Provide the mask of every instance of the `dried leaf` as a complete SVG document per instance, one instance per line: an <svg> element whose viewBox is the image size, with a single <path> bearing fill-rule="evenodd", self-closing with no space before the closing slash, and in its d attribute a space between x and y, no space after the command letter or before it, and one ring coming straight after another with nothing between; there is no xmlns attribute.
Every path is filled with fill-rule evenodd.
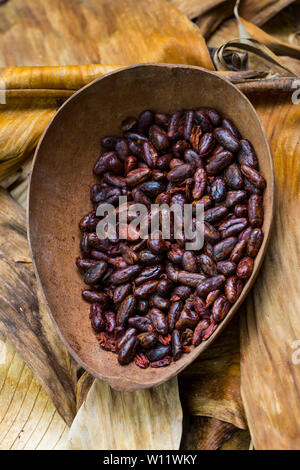
<svg viewBox="0 0 300 470"><path fill-rule="evenodd" d="M235 3L235 0L224 0L216 5L216 2L213 2L210 9L204 12L197 18L196 23L199 29L199 31L205 38L209 38L218 28L222 24L224 20L232 16Z"/></svg>
<svg viewBox="0 0 300 470"><path fill-rule="evenodd" d="M219 339L190 366L180 375L179 383L183 406L187 410L188 414L193 415L211 417L230 423L239 428L246 429L247 427L240 391L240 365L239 342L239 319L236 317L222 334Z"/></svg>
<svg viewBox="0 0 300 470"><path fill-rule="evenodd" d="M74 389L76 371L73 361L56 333L38 289L32 265L27 263L19 263L12 260L17 257L28 258L29 254L26 235L25 213L23 209L10 197L6 191L1 189L0 194L0 269L2 281L0 285L0 333L9 340L36 375L53 401L61 415L67 423L71 425L75 412L75 393Z"/></svg>
<svg viewBox="0 0 300 470"><path fill-rule="evenodd" d="M185 450L218 450L224 443L230 439L237 428L230 423L223 422L217 419L197 416L191 416L187 425L187 431L183 434L182 449Z"/></svg>
<svg viewBox="0 0 300 470"><path fill-rule="evenodd" d="M133 392L122 392L114 390L107 384L96 379L89 391L85 402L81 407L70 429L67 447L73 450L83 449L88 450L137 450L142 449L175 450L179 449L182 431L182 411L178 391L177 378L155 388Z"/></svg>
<svg viewBox="0 0 300 470"><path fill-rule="evenodd" d="M96 379L86 371L85 371L79 379L77 383L76 394L76 405L77 411L79 410L82 405L85 401L88 393L93 383Z"/></svg>
<svg viewBox="0 0 300 470"><path fill-rule="evenodd" d="M167 0L91 0L66 2L65 0L26 0L26 15L24 15L24 0L15 0L1 6L0 27L0 66L21 65L67 65L93 63L116 64L131 64L139 62L158 62L189 63L213 69L205 43L195 26Z"/></svg>
<svg viewBox="0 0 300 470"><path fill-rule="evenodd" d="M64 421L59 415L49 397L41 386L31 370L29 369L10 343L0 336L0 449L3 450L32 450L37 449L50 450L58 446L64 445L67 436L68 428Z"/></svg>
<svg viewBox="0 0 300 470"><path fill-rule="evenodd" d="M193 19L200 16L204 16L208 12L215 7L217 7L221 4L225 3L228 0L208 0L204 1L194 0L169 0L170 2L189 18Z"/></svg>
<svg viewBox="0 0 300 470"><path fill-rule="evenodd" d="M255 449L259 450L282 449L300 449L300 434L299 430L300 416L299 390L300 386L299 349L300 330L299 321L300 276L299 271L299 229L298 216L300 207L299 190L300 168L299 152L300 110L299 105L292 104L291 94L277 96L264 93L253 97L252 101L259 114L269 139L273 156L275 175L275 194L274 223L272 235L264 264L254 288L248 298L244 313L241 317L241 332L242 336L241 353L242 396L248 422Z"/></svg>
<svg viewBox="0 0 300 470"><path fill-rule="evenodd" d="M240 20L243 26L247 31L252 38L262 43L266 46L275 54L279 56L289 56L299 60L300 58L300 46L292 45L283 42L271 36L253 24L240 17Z"/></svg>
<svg viewBox="0 0 300 470"><path fill-rule="evenodd" d="M289 5L295 2L292 0L242 0L239 9L241 16L247 20L258 26L261 26L278 13Z"/></svg>

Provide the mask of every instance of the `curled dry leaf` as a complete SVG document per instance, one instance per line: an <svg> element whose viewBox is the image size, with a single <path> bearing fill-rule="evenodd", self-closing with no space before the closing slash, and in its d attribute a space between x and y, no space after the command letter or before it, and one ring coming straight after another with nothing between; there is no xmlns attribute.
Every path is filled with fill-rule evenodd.
<svg viewBox="0 0 300 470"><path fill-rule="evenodd" d="M10 343L2 336L0 336L0 450L50 450L54 449L58 446L63 446L66 441L68 431L68 427L55 408L51 400L34 375Z"/></svg>
<svg viewBox="0 0 300 470"><path fill-rule="evenodd" d="M248 450L250 442L249 430L241 430L229 423L224 422L217 419L197 416L191 416L187 421L181 447L184 450Z"/></svg>
<svg viewBox="0 0 300 470"><path fill-rule="evenodd" d="M264 264L254 288L249 296L241 318L241 366L242 394L248 422L255 449L259 450L284 449L300 449L300 434L299 430L300 416L299 392L300 386L299 347L300 332L299 319L300 298L299 249L300 226L298 216L300 208L299 188L300 172L299 148L300 114L299 105L292 104L291 94L277 96L265 93L251 98L258 112L270 141L274 165L276 194L274 211L273 234L270 241ZM284 132L281 131L284 122Z"/></svg>
<svg viewBox="0 0 300 470"><path fill-rule="evenodd" d="M114 390L107 384L96 379L88 393L86 400L78 412L69 432L67 448L74 450L137 450L141 449L154 450L175 450L179 449L182 431L182 412L178 390L177 379L175 378L170 381L155 388L133 392L122 392Z"/></svg>

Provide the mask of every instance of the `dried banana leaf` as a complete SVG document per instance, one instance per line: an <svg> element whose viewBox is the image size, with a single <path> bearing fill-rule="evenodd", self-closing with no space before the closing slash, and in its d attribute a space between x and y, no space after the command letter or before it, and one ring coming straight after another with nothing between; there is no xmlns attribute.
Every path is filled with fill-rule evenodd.
<svg viewBox="0 0 300 470"><path fill-rule="evenodd" d="M183 406L189 415L203 416L210 417L229 423L239 428L243 429L247 428L246 420L240 392L240 359L239 328L239 319L237 316L231 323L218 340L181 374L179 380L180 392Z"/></svg>
<svg viewBox="0 0 300 470"><path fill-rule="evenodd" d="M192 19L196 18L200 16L204 16L209 11L215 7L217 7L221 4L225 3L228 0L207 0L203 1L199 0L168 0L176 7L185 15L189 18Z"/></svg>
<svg viewBox="0 0 300 470"><path fill-rule="evenodd" d="M189 20L166 0L91 0L66 2L65 0L26 0L26 15L24 15L24 0L15 0L0 6L0 66L53 65L67 65L93 63L116 64L131 64L139 62L157 62L190 63L212 68L212 64L204 41L197 29Z"/></svg>
<svg viewBox="0 0 300 470"><path fill-rule="evenodd" d="M50 450L58 446L64 445L69 428L59 415L49 397L41 386L31 370L29 369L10 343L0 336L0 450L21 450L46 449Z"/></svg>
<svg viewBox="0 0 300 470"><path fill-rule="evenodd" d="M209 38L218 28L222 24L224 20L232 16L235 3L235 0L225 0L219 5L212 8L197 18L196 23L198 27L200 32L205 38Z"/></svg>
<svg viewBox="0 0 300 470"><path fill-rule="evenodd" d="M256 40L268 47L273 53L279 56L289 56L299 60L300 58L300 46L292 45L283 42L271 36L258 27L246 20L241 17L238 17L242 25L251 37Z"/></svg>
<svg viewBox="0 0 300 470"><path fill-rule="evenodd" d="M242 17L256 25L261 26L289 5L295 2L293 0L242 0L240 3L239 11Z"/></svg>
<svg viewBox="0 0 300 470"><path fill-rule="evenodd" d="M133 392L120 392L114 390L107 384L96 379L89 391L85 402L78 412L69 432L67 448L74 450L137 450L142 449L175 450L179 448L182 431L182 411L178 392L177 377L170 381L155 388Z"/></svg>
<svg viewBox="0 0 300 470"><path fill-rule="evenodd" d="M73 361L55 331L43 301L40 297L32 265L28 248L26 234L25 211L8 194L5 190L0 189L0 274L1 278L0 291L0 332L2 336L6 337L33 371L53 401L57 409L68 425L72 424L75 413L75 392L76 370Z"/></svg>
<svg viewBox="0 0 300 470"><path fill-rule="evenodd" d="M257 96L253 96L252 101L259 114L270 141L275 171L275 200L273 233L262 270L244 308L245 312L241 317L241 373L243 401L249 426L255 449L300 449L300 412L299 393L300 385L299 346L300 333L299 314L300 282L299 267L299 246L300 226L298 220L300 205L299 191L300 165L299 154L300 106L292 103L292 95L273 96L265 93ZM296 88L294 98L300 98Z"/></svg>
<svg viewBox="0 0 300 470"><path fill-rule="evenodd" d="M188 418L184 428L183 437L181 447L184 450L249 450L251 438L248 430L242 430L237 428L231 424L212 418L192 416Z"/></svg>

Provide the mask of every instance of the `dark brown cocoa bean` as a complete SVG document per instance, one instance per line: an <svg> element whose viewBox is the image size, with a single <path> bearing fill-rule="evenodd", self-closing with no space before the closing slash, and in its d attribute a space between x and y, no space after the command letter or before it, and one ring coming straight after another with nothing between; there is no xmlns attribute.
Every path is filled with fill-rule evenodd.
<svg viewBox="0 0 300 470"><path fill-rule="evenodd" d="M203 338L203 334L205 330L209 327L210 323L208 319L203 319L198 323L194 331L192 339L192 343L194 346L198 346L201 342Z"/></svg>
<svg viewBox="0 0 300 470"><path fill-rule="evenodd" d="M220 205L221 206L214 207L204 212L204 220L210 224L218 221L223 219L228 213L228 211L227 207Z"/></svg>
<svg viewBox="0 0 300 470"><path fill-rule="evenodd" d="M172 248L169 252L168 250L167 256L170 261L176 264L181 264L183 255L184 254L184 250L178 246L174 246L174 244Z"/></svg>
<svg viewBox="0 0 300 470"><path fill-rule="evenodd" d="M179 271L178 274L178 282L187 286L192 287L197 287L198 283L202 282L204 280L204 276L200 274L185 272L187 271Z"/></svg>
<svg viewBox="0 0 300 470"><path fill-rule="evenodd" d="M237 137L234 136L231 131L226 128L222 127L218 128L215 128L213 132L216 139L222 146L229 150L229 151L234 153L239 151L241 146L240 141Z"/></svg>
<svg viewBox="0 0 300 470"><path fill-rule="evenodd" d="M186 163L190 164L194 167L198 168L202 168L203 166L202 160L201 159L199 155L195 151L191 149L187 149L184 153L184 159Z"/></svg>
<svg viewBox="0 0 300 470"><path fill-rule="evenodd" d="M99 303L93 303L90 308L90 313L89 317L91 321L91 324L95 332L99 333L99 332L104 330L105 326L105 318L102 305Z"/></svg>
<svg viewBox="0 0 300 470"><path fill-rule="evenodd" d="M162 296L167 296L173 287L174 285L172 281L171 281L167 278L163 278L158 282L157 289L157 293Z"/></svg>
<svg viewBox="0 0 300 470"><path fill-rule="evenodd" d="M244 201L246 199L247 195L246 191L242 190L238 190L236 191L229 191L227 192L226 201L225 203L227 208L230 208L239 203Z"/></svg>
<svg viewBox="0 0 300 470"><path fill-rule="evenodd" d="M236 271L236 265L234 262L230 261L221 261L217 263L217 271L221 274L222 274L226 277L227 277L234 274Z"/></svg>
<svg viewBox="0 0 300 470"><path fill-rule="evenodd" d="M141 313L142 314L146 314L148 312L149 308L149 302L145 299L138 299L137 301L136 308L137 312Z"/></svg>
<svg viewBox="0 0 300 470"><path fill-rule="evenodd" d="M219 232L220 232L222 238L226 238L237 235L238 234L246 228L248 224L248 220L245 218L240 218L238 219L232 219L227 223L226 227L222 227L222 223L219 228Z"/></svg>
<svg viewBox="0 0 300 470"><path fill-rule="evenodd" d="M261 190L264 190L266 186L266 182L264 178L258 171L251 167L247 165L241 165L241 171L243 174L248 180L252 184L256 187Z"/></svg>
<svg viewBox="0 0 300 470"><path fill-rule="evenodd" d="M246 228L243 232L241 232L238 238L239 240L243 240L248 241L251 233L253 229L252 227L250 227Z"/></svg>
<svg viewBox="0 0 300 470"><path fill-rule="evenodd" d="M241 139L241 135L238 129L235 125L230 119L224 118L222 121L222 127L226 129L232 133L240 142Z"/></svg>
<svg viewBox="0 0 300 470"><path fill-rule="evenodd" d="M263 223L263 216L264 218L263 209L263 200L262 196L258 195L251 195L248 201L248 213L250 225L254 228L261 227Z"/></svg>
<svg viewBox="0 0 300 470"><path fill-rule="evenodd" d="M116 343L116 350L119 351L124 345L128 340L137 335L137 330L134 328L130 328L127 330L122 334L120 333L119 337Z"/></svg>
<svg viewBox="0 0 300 470"><path fill-rule="evenodd" d="M136 336L134 336L128 340L122 347L119 351L118 356L118 361L121 365L125 365L130 363L133 359L136 353L137 348L138 344L138 340L137 340Z"/></svg>
<svg viewBox="0 0 300 470"><path fill-rule="evenodd" d="M180 315L184 305L182 301L180 300L173 302L172 303L169 310L168 317L168 321L169 331L172 332L175 327L175 324L179 318Z"/></svg>
<svg viewBox="0 0 300 470"><path fill-rule="evenodd" d="M194 187L192 191L192 195L195 200L199 199L203 196L206 186L207 180L207 176L205 170L202 168L198 168L195 173L194 178Z"/></svg>
<svg viewBox="0 0 300 470"><path fill-rule="evenodd" d="M157 342L157 338L155 334L150 332L143 332L145 333L141 333L137 336L139 343L140 346L145 349L149 349L153 347Z"/></svg>
<svg viewBox="0 0 300 470"><path fill-rule="evenodd" d="M137 298L146 298L148 297L156 291L156 286L157 288L158 281L154 280L150 280L142 284L135 288L134 293Z"/></svg>
<svg viewBox="0 0 300 470"><path fill-rule="evenodd" d="M127 176L129 172L130 172L135 169L136 169L137 165L137 159L135 156L131 155L127 157L126 158L124 163L125 175Z"/></svg>
<svg viewBox="0 0 300 470"><path fill-rule="evenodd" d="M207 165L206 166L206 170L209 175L216 175L223 171L227 166L231 164L233 159L233 155L231 152L227 150L223 150L223 151L214 154L209 160Z"/></svg>
<svg viewBox="0 0 300 470"><path fill-rule="evenodd" d="M194 171L193 172L193 167L189 164L183 164L179 166L177 166L170 171L167 175L168 180L172 182L177 182L182 181L192 176Z"/></svg>
<svg viewBox="0 0 300 470"><path fill-rule="evenodd" d="M115 151L120 159L124 162L126 158L129 154L129 148L128 143L126 139L121 139L116 143L115 150Z"/></svg>
<svg viewBox="0 0 300 470"><path fill-rule="evenodd" d="M234 213L237 218L243 218L248 216L248 208L246 204L237 204L234 208Z"/></svg>
<svg viewBox="0 0 300 470"><path fill-rule="evenodd" d="M135 283L137 286L144 283L144 282L152 280L155 280L159 278L163 271L163 266L161 265L153 265L155 266L150 266L145 268L135 280Z"/></svg>
<svg viewBox="0 0 300 470"><path fill-rule="evenodd" d="M168 310L170 306L170 302L166 299L158 294L155 294L151 296L149 303L151 307L154 307L164 311L164 310Z"/></svg>
<svg viewBox="0 0 300 470"><path fill-rule="evenodd" d="M109 171L119 175L122 174L123 170L124 170L122 162L120 161L115 152L107 152L100 156L96 163L95 163L93 171L94 171L94 174L98 175L98 176L102 174L107 171Z"/></svg>
<svg viewBox="0 0 300 470"><path fill-rule="evenodd" d="M216 178L212 184L211 187L210 194L214 200L218 203L222 202L226 197L226 188L224 180L221 178Z"/></svg>
<svg viewBox="0 0 300 470"><path fill-rule="evenodd" d="M239 297L241 293L243 288L243 284L241 280L235 275L230 277L226 280L225 287L225 295L228 301L233 304L236 302Z"/></svg>
<svg viewBox="0 0 300 470"><path fill-rule="evenodd" d="M238 163L241 165L247 165L255 169L258 169L258 161L256 153L251 143L246 139L243 139L240 141L241 147L237 155Z"/></svg>
<svg viewBox="0 0 300 470"><path fill-rule="evenodd" d="M139 261L139 263L143 265L148 266L159 264L163 261L162 257L160 255L156 255L149 250L143 250L138 253Z"/></svg>
<svg viewBox="0 0 300 470"><path fill-rule="evenodd" d="M221 238L220 234L217 229L215 229L212 225L207 222L204 222L204 240L209 243L213 245L217 243L220 239Z"/></svg>
<svg viewBox="0 0 300 470"><path fill-rule="evenodd" d="M171 300L172 302L175 296L176 298L176 300L185 300L191 296L192 292L192 288L190 287L185 285L181 285L174 288L171 293Z"/></svg>
<svg viewBox="0 0 300 470"><path fill-rule="evenodd" d="M139 168L132 170L127 174L126 179L126 184L130 186L135 186L143 182L149 178L151 174L151 171L147 168Z"/></svg>
<svg viewBox="0 0 300 470"><path fill-rule="evenodd" d="M83 290L82 293L82 297L87 301L91 303L97 302L101 304L104 309L108 307L110 302L109 296L106 293L102 292L97 292L89 290Z"/></svg>
<svg viewBox="0 0 300 470"><path fill-rule="evenodd" d="M231 189L235 190L239 190L243 188L244 182L239 167L236 163L233 163L227 167L224 173L226 183Z"/></svg>
<svg viewBox="0 0 300 470"><path fill-rule="evenodd" d="M200 283L197 287L197 294L201 297L203 298L207 296L210 292L218 289L223 285L226 280L225 276L221 275L217 275L208 279L206 279Z"/></svg>
<svg viewBox="0 0 300 470"><path fill-rule="evenodd" d="M171 353L171 346L169 345L165 345L158 343L155 347L150 349L145 353L150 362L154 362L159 361L163 359Z"/></svg>
<svg viewBox="0 0 300 470"><path fill-rule="evenodd" d="M129 318L133 314L136 304L136 300L134 295L128 295L122 302L118 309L117 314L116 320L118 325L126 325Z"/></svg>
<svg viewBox="0 0 300 470"><path fill-rule="evenodd" d="M104 261L100 261L99 263L94 266L90 267L88 271L86 273L84 277L84 282L89 285L94 285L98 284L101 279L106 271L108 266L106 262Z"/></svg>
<svg viewBox="0 0 300 470"><path fill-rule="evenodd" d="M88 232L84 232L81 239L80 246L81 251L84 257L86 257L86 258L90 256L90 247L88 241Z"/></svg>
<svg viewBox="0 0 300 470"><path fill-rule="evenodd" d="M168 324L167 319L163 312L157 308L153 308L148 312L148 316L150 320L155 331L159 334L165 336L168 332Z"/></svg>
<svg viewBox="0 0 300 470"><path fill-rule="evenodd" d="M150 127L154 121L154 113L150 110L145 110L140 113L137 120L137 129L139 133L145 134L148 132Z"/></svg>
<svg viewBox="0 0 300 470"><path fill-rule="evenodd" d="M249 257L244 257L246 258L242 258L241 260L238 264L236 272L238 277L243 280L247 280L251 275L253 270L254 264L253 258Z"/></svg>
<svg viewBox="0 0 300 470"><path fill-rule="evenodd" d="M194 273L198 272L197 265L197 260L195 254L191 251L186 251L183 253L182 260L182 265L183 269L189 272Z"/></svg>
<svg viewBox="0 0 300 470"><path fill-rule="evenodd" d="M221 290L219 289L212 291L207 295L205 302L205 304L207 308L210 307L219 296L221 294Z"/></svg>
<svg viewBox="0 0 300 470"><path fill-rule="evenodd" d="M231 308L231 304L228 302L227 298L223 295L221 295L214 303L212 309L212 317L214 321L214 322L218 323L222 321L226 316Z"/></svg>
<svg viewBox="0 0 300 470"><path fill-rule="evenodd" d="M237 238L235 237L230 237L228 238L223 240L216 245L215 245L213 250L214 258L216 261L220 261L225 259L229 257L233 249L237 242Z"/></svg>
<svg viewBox="0 0 300 470"><path fill-rule="evenodd" d="M105 328L107 333L109 334L113 334L116 326L116 316L114 312L112 311L106 311L105 314L106 326Z"/></svg>
<svg viewBox="0 0 300 470"><path fill-rule="evenodd" d="M213 128L212 124L209 118L205 112L200 108L199 109L195 111L195 119L196 121L200 126L203 133L208 133L212 132Z"/></svg>
<svg viewBox="0 0 300 470"><path fill-rule="evenodd" d="M116 144L118 140L118 138L114 136L106 136L102 138L101 141L102 146L108 150L114 150Z"/></svg>
<svg viewBox="0 0 300 470"><path fill-rule="evenodd" d="M131 283L127 283L118 286L114 289L113 300L114 303L117 304L121 303L131 292L132 288Z"/></svg>
<svg viewBox="0 0 300 470"><path fill-rule="evenodd" d="M98 264L99 263L97 260L84 258L77 257L76 260L76 266L84 272L88 271L90 268Z"/></svg>
<svg viewBox="0 0 300 470"><path fill-rule="evenodd" d="M169 165L173 157L173 156L170 152L169 154L165 154L161 156L158 157L157 161L157 165L156 165L159 170L166 171L169 169Z"/></svg>
<svg viewBox="0 0 300 470"><path fill-rule="evenodd" d="M183 135L186 141L189 141L191 134L194 118L194 111L186 111L185 113L184 120Z"/></svg>
<svg viewBox="0 0 300 470"><path fill-rule="evenodd" d="M199 261L200 266L205 275L212 277L217 275L217 269L216 264L212 258L205 254L201 254L198 259Z"/></svg>
<svg viewBox="0 0 300 470"><path fill-rule="evenodd" d="M154 120L157 125L165 129L168 129L170 119L170 115L168 114L160 113L156 113L154 117Z"/></svg>
<svg viewBox="0 0 300 470"><path fill-rule="evenodd" d="M197 313L190 309L186 307L184 307L175 325L175 328L179 330L183 330L187 328L193 328L195 327L199 320Z"/></svg>
<svg viewBox="0 0 300 470"><path fill-rule="evenodd" d="M187 141L183 140L178 140L172 147L172 152L175 156L177 158L181 158L184 154L184 152L188 149L190 149L190 145Z"/></svg>
<svg viewBox="0 0 300 470"><path fill-rule="evenodd" d="M230 256L230 260L234 263L238 263L245 253L247 245L247 242L244 240L239 240L233 249Z"/></svg>
<svg viewBox="0 0 300 470"><path fill-rule="evenodd" d="M253 258L255 258L258 253L259 250L263 241L264 235L261 229L260 228L256 228L254 229L253 229L250 235L247 246L247 254Z"/></svg>
<svg viewBox="0 0 300 470"><path fill-rule="evenodd" d="M122 256L127 264L132 265L137 263L138 261L138 255L129 247L123 243L122 242L119 246Z"/></svg>
<svg viewBox="0 0 300 470"><path fill-rule="evenodd" d="M176 361L181 357L183 351L182 347L181 336L179 331L178 330L174 330L172 334L172 352L173 360Z"/></svg>
<svg viewBox="0 0 300 470"><path fill-rule="evenodd" d="M199 141L198 149L198 153L201 158L207 157L213 150L216 144L215 138L213 134L214 133L206 133L201 136L201 137Z"/></svg>
<svg viewBox="0 0 300 470"><path fill-rule="evenodd" d="M85 231L91 232L95 232L96 230L97 222L98 224L99 220L96 216L96 211L93 211L83 217L82 218L79 223L79 227L82 232L87 232Z"/></svg>
<svg viewBox="0 0 300 470"><path fill-rule="evenodd" d="M115 272L110 276L109 281L112 285L113 284L117 285L126 283L135 279L142 269L142 267L138 265L132 265L128 267L121 269Z"/></svg>
<svg viewBox="0 0 300 470"><path fill-rule="evenodd" d="M130 326L140 331L147 332L152 328L151 320L149 318L141 316L131 316L133 317L129 318L128 323Z"/></svg>

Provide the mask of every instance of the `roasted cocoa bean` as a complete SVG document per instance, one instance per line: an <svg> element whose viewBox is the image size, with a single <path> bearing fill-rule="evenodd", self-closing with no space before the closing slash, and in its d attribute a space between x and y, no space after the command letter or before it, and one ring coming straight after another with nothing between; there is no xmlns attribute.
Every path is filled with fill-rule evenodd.
<svg viewBox="0 0 300 470"><path fill-rule="evenodd" d="M258 252L263 241L264 235L261 229L260 228L256 228L254 229L253 229L250 235L247 246L247 254L253 258L255 258L258 253Z"/></svg>
<svg viewBox="0 0 300 470"><path fill-rule="evenodd" d="M263 216L264 218L263 209L263 200L262 196L258 195L251 195L248 201L248 212L249 220L251 227L255 228L257 227L261 227L263 223Z"/></svg>
<svg viewBox="0 0 300 470"><path fill-rule="evenodd" d="M251 276L253 270L254 264L253 258L249 257L244 257L246 258L242 258L240 262L238 263L236 272L238 277L241 279L246 280Z"/></svg>
<svg viewBox="0 0 300 470"><path fill-rule="evenodd" d="M163 312L157 308L153 308L148 312L148 316L151 322L154 329L158 334L162 335L166 335L168 332L168 324L167 319Z"/></svg>
<svg viewBox="0 0 300 470"><path fill-rule="evenodd" d="M182 353L182 345L180 332L178 330L174 330L172 334L172 352L173 360L176 361L181 357Z"/></svg>
<svg viewBox="0 0 300 470"><path fill-rule="evenodd" d="M117 314L116 320L118 325L126 325L127 322L129 318L133 313L135 308L136 302L135 296L133 295L128 295L122 302L118 309Z"/></svg>
<svg viewBox="0 0 300 470"><path fill-rule="evenodd" d="M134 336L128 340L120 349L118 355L118 361L121 365L125 365L130 363L134 357L135 355L138 344L138 341L136 336Z"/></svg>
<svg viewBox="0 0 300 470"><path fill-rule="evenodd" d="M99 333L100 331L104 330L105 326L106 323L102 305L99 303L93 303L90 308L90 313L89 317L91 321L91 324L95 332Z"/></svg>
<svg viewBox="0 0 300 470"><path fill-rule="evenodd" d="M243 284L241 280L236 276L235 275L230 277L226 280L224 291L225 289L225 295L228 301L233 304L236 302L239 297L241 293L243 288Z"/></svg>

